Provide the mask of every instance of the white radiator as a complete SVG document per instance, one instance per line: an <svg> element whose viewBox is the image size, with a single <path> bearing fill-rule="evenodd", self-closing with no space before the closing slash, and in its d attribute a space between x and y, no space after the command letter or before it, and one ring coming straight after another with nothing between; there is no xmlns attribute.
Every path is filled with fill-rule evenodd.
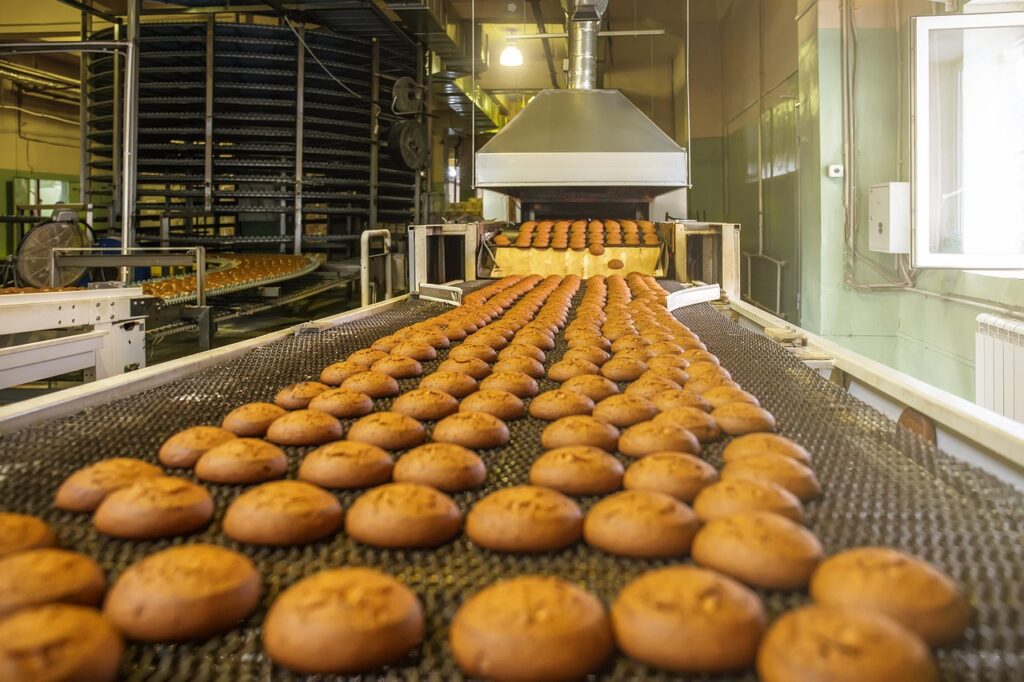
<svg viewBox="0 0 1024 682"><path fill-rule="evenodd" d="M976 337L976 403L1024 424L1024 321L987 314L981 314L976 319L978 326Z"/></svg>

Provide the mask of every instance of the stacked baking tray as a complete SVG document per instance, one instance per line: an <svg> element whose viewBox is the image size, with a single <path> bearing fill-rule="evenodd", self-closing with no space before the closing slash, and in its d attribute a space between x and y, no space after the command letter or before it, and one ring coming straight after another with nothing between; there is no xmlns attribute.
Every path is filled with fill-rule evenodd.
<svg viewBox="0 0 1024 682"><path fill-rule="evenodd" d="M141 232L157 228L160 214L170 210L209 212L214 230L256 217L268 224L291 224L300 192L306 233L325 234L332 219L357 232L368 220L370 207L371 39L309 29L302 34L309 49L302 49L291 27L205 22L144 23L140 39L140 54L138 190ZM115 58L103 54L90 59L88 133L93 201L101 205L117 200L111 192L115 169ZM408 222L412 215L415 173L392 166L386 147L382 149L378 216L382 222ZM392 120L390 105L393 78L415 75L416 52L389 44L380 47L380 95L383 106L382 131L385 137ZM206 134L207 97L212 97L212 129ZM208 136L211 151L210 186L206 188ZM296 164L301 148L302 184L296 185ZM212 34L213 70L207 70L209 38ZM302 58L305 76L299 83L296 66ZM111 37L102 31L96 38Z"/></svg>
<svg viewBox="0 0 1024 682"><path fill-rule="evenodd" d="M446 642L448 624L464 598L503 577L526 573L551 573L582 584L608 602L637 574L672 561L631 559L604 554L581 543L562 552L537 555L502 554L477 547L463 536L435 550L378 550L339 535L329 541L292 549L240 545L220 533L220 514L208 529L195 536L165 541L131 542L104 537L91 528L88 517L54 510L50 501L61 480L81 465L110 456L135 456L154 462L160 442L175 431L192 425L217 423L229 409L247 401L271 399L278 388L297 380L317 378L321 368L384 335L445 310L441 305L417 300L318 334L301 334L255 349L226 364L107 405L94 406L78 414L17 431L0 438L0 507L42 516L54 526L62 544L97 558L112 578L131 563L156 549L185 542L212 542L243 551L255 561L264 579L263 606L236 629L207 641L170 645L130 645L123 663L127 679L174 680L291 678L270 663L259 642L264 610L283 589L300 578L333 565L368 565L392 574L416 591L424 603L428 626L426 642L400 664L365 679L460 679ZM959 645L936 653L944 680L1020 680L1024 654L1024 495L996 479L940 452L827 381L763 337L744 330L704 304L681 311L679 316L778 420L780 431L810 449L825 495L807 507L808 522L830 553L858 545L886 545L909 551L936 563L965 587L977 612L976 622ZM529 417L509 423L512 439L507 447L481 453L491 470L483 490L454 495L463 510L497 488L526 482L530 464L540 451L540 433L546 423ZM678 679L618 656L601 672L601 679ZM760 591L771 617L808 600L804 593ZM220 513L241 487L210 485ZM704 457L720 467L722 443L705 446ZM566 348L560 335L545 364L557 362ZM303 448L290 448L293 477ZM448 355L444 351L423 369L429 373ZM346 507L359 492L338 494ZM714 679L753 680L753 674ZM554 387L545 378L541 390ZM404 380L403 391L417 380Z"/></svg>

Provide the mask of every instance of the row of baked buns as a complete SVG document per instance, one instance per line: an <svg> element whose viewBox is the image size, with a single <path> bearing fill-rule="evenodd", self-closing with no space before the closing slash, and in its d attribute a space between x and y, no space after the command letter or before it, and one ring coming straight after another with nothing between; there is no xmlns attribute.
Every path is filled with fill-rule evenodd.
<svg viewBox="0 0 1024 682"><path fill-rule="evenodd" d="M589 248L596 256L603 252L604 247L639 246L658 246L660 242L656 226L649 221L617 220L544 220L539 222L529 221L522 224L514 240L502 234L495 236L494 243L498 246L512 246L523 249L527 248L582 251Z"/></svg>
<svg viewBox="0 0 1024 682"><path fill-rule="evenodd" d="M933 679L934 665L926 645L946 645L962 635L971 611L955 582L920 559L887 548L859 548L827 557L822 542L804 525L822 491L808 449L776 432L776 419L666 307L667 292L652 278L633 273L625 277L509 277L467 295L460 307L395 332L323 369L318 379L285 386L271 400L237 406L217 425L197 425L171 435L158 450L159 466L131 457L99 461L72 474L55 493L57 508L90 513L99 532L132 540L187 534L207 526L214 516L214 500L203 485L164 470L183 472L211 485L258 484L235 495L223 514L223 535L250 546L289 546L328 540L340 532L360 543L379 548L433 548L464 532L472 543L488 551L523 554L561 551L581 541L603 552L644 560L693 560L700 568L681 565L648 571L625 585L608 607L582 587L557 577L524 575L483 589L463 602L448 631L454 658L467 675L490 679L567 679L598 672L615 647L639 661L674 672L725 672L757 666L763 680ZM267 580L245 555L214 545L190 544L151 554L122 573L107 594L101 615L94 610L107 590L103 571L87 556L53 548L55 536L41 520L0 514L1 538L0 557L0 618L0 671L4 671L4 626L14 639L40 617L104 623L76 636L104 655L77 661L97 672L120 656L121 636L140 641L184 641L223 632L254 613ZM397 661L422 642L426 631L422 598L390 575L366 568L337 567L303 578L277 595L263 622L263 643L272 660L300 672L367 672ZM525 481L497 481L487 468L516 434L524 439L539 430L541 443ZM809 588L815 605L791 611L769 626L757 589L800 590ZM491 484L495 489L467 506L451 496ZM345 510L332 490L363 490ZM701 455L713 447L725 464L720 471Z"/></svg>

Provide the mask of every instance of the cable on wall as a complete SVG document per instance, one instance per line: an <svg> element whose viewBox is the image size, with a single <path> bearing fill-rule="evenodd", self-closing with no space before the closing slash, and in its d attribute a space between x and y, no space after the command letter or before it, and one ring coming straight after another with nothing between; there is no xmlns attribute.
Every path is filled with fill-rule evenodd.
<svg viewBox="0 0 1024 682"><path fill-rule="evenodd" d="M329 70L313 51L299 32L295 28L290 19L286 16L282 15L285 22L288 27L310 56L324 71L327 75L346 91L357 98L364 101L368 98L359 94L338 78L334 73Z"/></svg>
<svg viewBox="0 0 1024 682"><path fill-rule="evenodd" d="M54 115L35 111L18 106L5 104L0 104L0 109L14 111L41 118L52 120L71 125L78 126L80 121L68 119Z"/></svg>
<svg viewBox="0 0 1024 682"><path fill-rule="evenodd" d="M896 279L875 262L861 253L857 245L858 206L857 167L856 151L857 145L856 100L857 86L859 37L853 0L841 0L841 87L843 108L842 125L844 174L843 193L844 219L844 246L843 251L844 283L854 290L884 290L905 289L914 285L913 275L902 256L896 255L894 267L900 279ZM882 283L864 283L857 280L856 267L858 262L865 264L883 279Z"/></svg>

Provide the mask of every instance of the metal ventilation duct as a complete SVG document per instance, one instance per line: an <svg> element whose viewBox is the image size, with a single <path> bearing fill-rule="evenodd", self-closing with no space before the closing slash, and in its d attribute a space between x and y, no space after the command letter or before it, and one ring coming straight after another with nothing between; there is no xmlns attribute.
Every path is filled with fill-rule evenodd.
<svg viewBox="0 0 1024 682"><path fill-rule="evenodd" d="M594 89L597 85L597 38L600 30L601 18L607 7L608 0L562 0L569 26L570 57L568 83L569 89Z"/></svg>

